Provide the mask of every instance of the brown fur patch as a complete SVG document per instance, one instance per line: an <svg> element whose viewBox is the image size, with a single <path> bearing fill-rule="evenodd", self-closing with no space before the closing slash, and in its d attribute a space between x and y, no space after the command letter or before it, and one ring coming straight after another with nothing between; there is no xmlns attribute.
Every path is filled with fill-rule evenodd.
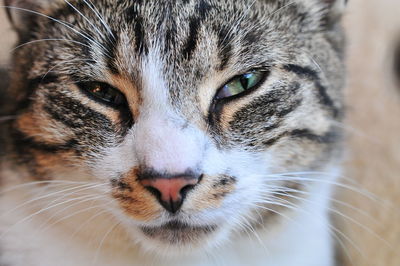
<svg viewBox="0 0 400 266"><path fill-rule="evenodd" d="M138 170L134 169L124 177L114 183L113 196L115 198L118 200L120 205L125 212L129 215L138 220L143 222L150 221L157 218L162 210L162 208L153 195L148 191L138 182L137 178L137 174Z"/></svg>
<svg viewBox="0 0 400 266"><path fill-rule="evenodd" d="M16 124L16 128L26 135L31 137L37 141L44 142L47 144L53 144L57 145L65 143L68 139L68 135L69 130L59 123L52 120L47 117L41 112L30 112L22 115L17 119ZM65 128L64 134L54 134L52 131L56 122L57 124L57 132L59 132L61 128Z"/></svg>

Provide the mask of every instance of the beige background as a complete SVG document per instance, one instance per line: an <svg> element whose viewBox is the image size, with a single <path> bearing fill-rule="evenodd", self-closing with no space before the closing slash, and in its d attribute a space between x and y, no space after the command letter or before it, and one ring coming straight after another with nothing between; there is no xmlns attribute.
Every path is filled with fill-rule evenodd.
<svg viewBox="0 0 400 266"><path fill-rule="evenodd" d="M353 262L348 265L361 266L400 266L400 122L400 87L393 82L391 68L392 55L394 45L400 38L400 0L351 0L345 18L345 22L348 33L348 47L349 85L346 91L348 102L348 120L344 126L348 135L348 144L347 167L344 175L356 181L355 185L361 190L370 191L378 200L373 200L360 196L355 191L345 190L337 198L352 205L357 208L368 212L376 220L373 221L356 211L346 208L340 210L354 220L341 221L340 230L353 242L343 239L347 253L344 258ZM9 55L10 45L15 40L7 23L2 10L0 10L0 64L3 64ZM385 241L389 242L390 247L386 246Z"/></svg>
<svg viewBox="0 0 400 266"><path fill-rule="evenodd" d="M340 199L345 201L366 212L372 219L356 211L348 209L343 211L362 226L350 221L346 221L344 232L354 243L344 240L350 250L346 260L352 259L355 266L400 266L400 86L394 83L392 68L394 45L400 42L400 0L350 0L350 5L346 17L346 24L348 32L349 45L348 49L349 85L347 89L348 109L348 120L346 126L349 137L349 152L346 176L356 181L356 186L365 191L372 194L376 200L372 200L348 190Z"/></svg>

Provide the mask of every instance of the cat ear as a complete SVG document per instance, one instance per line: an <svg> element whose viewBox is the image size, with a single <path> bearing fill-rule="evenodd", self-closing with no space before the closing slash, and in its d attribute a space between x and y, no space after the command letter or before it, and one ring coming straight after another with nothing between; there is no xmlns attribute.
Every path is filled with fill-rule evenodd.
<svg viewBox="0 0 400 266"><path fill-rule="evenodd" d="M342 14L343 14L348 2L348 0L322 0L323 4L326 5L327 11L327 16L328 22L334 22L342 16Z"/></svg>
<svg viewBox="0 0 400 266"><path fill-rule="evenodd" d="M3 0L6 7L6 12L11 24L17 32L21 35L25 35L29 30L32 25L33 18L37 17L39 15L36 13L41 13L51 4L52 0Z"/></svg>
<svg viewBox="0 0 400 266"><path fill-rule="evenodd" d="M320 17L323 25L327 26L332 25L339 21L343 14L346 8L348 0L297 0L304 4L307 9L311 10L315 10Z"/></svg>

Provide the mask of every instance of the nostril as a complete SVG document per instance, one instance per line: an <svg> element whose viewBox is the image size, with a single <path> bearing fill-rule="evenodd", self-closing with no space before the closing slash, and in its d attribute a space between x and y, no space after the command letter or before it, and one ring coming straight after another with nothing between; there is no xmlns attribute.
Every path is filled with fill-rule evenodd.
<svg viewBox="0 0 400 266"><path fill-rule="evenodd" d="M184 200L188 192L194 188L196 186L194 185L188 185L184 187L180 190L181 199L182 198Z"/></svg>
<svg viewBox="0 0 400 266"><path fill-rule="evenodd" d="M161 198L161 192L155 188L150 186L145 186L145 190L146 189L158 199L156 200L159 200L160 202Z"/></svg>

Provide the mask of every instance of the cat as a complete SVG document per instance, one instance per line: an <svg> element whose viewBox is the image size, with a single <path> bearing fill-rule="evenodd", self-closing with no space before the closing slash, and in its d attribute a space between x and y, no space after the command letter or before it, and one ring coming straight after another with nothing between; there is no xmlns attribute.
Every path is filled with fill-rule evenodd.
<svg viewBox="0 0 400 266"><path fill-rule="evenodd" d="M0 264L14 266L25 265L216 265L333 266L335 262L335 230L330 221L330 201L335 181L340 174L343 134L337 123L342 121L344 113L342 90L345 84L344 35L340 22L346 0L246 0L224 1L204 0L150 1L80 0L6 0L5 4L19 41L14 51L10 81L2 113L16 116L3 125L4 154L1 173Z"/></svg>

